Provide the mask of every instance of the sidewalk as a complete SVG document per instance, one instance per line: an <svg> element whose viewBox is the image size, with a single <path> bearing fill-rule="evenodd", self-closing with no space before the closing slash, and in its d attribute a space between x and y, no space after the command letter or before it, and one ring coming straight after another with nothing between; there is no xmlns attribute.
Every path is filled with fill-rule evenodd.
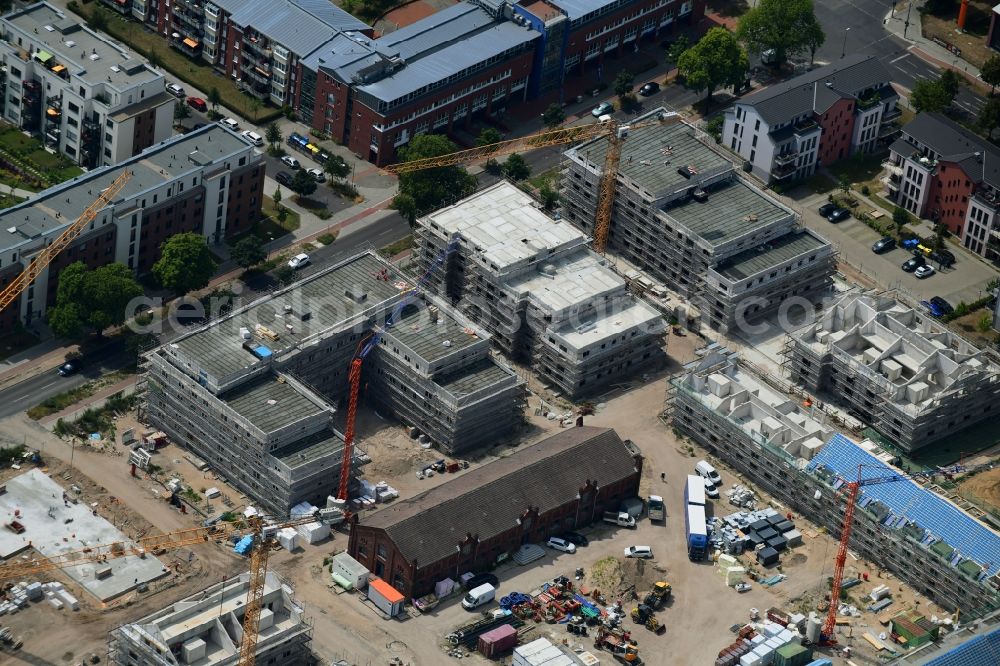
<svg viewBox="0 0 1000 666"><path fill-rule="evenodd" d="M894 14L890 11L886 13L883 22L887 31L912 45L911 50L919 57L940 67L951 69L963 75L972 82L983 85L978 68L964 60L936 42L923 36L920 9L927 0L912 0L912 7L896 8Z"/></svg>
<svg viewBox="0 0 1000 666"><path fill-rule="evenodd" d="M57 413L45 417L38 422L49 430L60 418L70 421L74 420L86 410L95 407L101 407L110 396L120 392L127 394L134 392L137 379L134 375L115 384L103 388L92 395L72 405Z"/></svg>

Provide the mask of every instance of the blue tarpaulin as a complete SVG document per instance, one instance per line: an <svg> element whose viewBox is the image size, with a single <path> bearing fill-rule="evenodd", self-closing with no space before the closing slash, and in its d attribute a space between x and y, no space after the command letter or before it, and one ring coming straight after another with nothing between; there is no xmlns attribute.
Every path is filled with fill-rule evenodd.
<svg viewBox="0 0 1000 666"><path fill-rule="evenodd" d="M246 555L250 553L253 545L253 536L245 536L234 546L234 550L237 554Z"/></svg>

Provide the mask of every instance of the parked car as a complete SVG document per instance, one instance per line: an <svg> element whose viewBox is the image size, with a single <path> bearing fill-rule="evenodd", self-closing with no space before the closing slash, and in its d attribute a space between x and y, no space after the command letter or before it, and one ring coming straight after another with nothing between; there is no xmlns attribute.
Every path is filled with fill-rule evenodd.
<svg viewBox="0 0 1000 666"><path fill-rule="evenodd" d="M639 89L639 94L643 96L650 96L660 91L660 85L655 82L648 82Z"/></svg>
<svg viewBox="0 0 1000 666"><path fill-rule="evenodd" d="M584 535L576 532L566 532L559 536L563 539L577 546L587 546L589 542L588 538Z"/></svg>
<svg viewBox="0 0 1000 666"><path fill-rule="evenodd" d="M901 265L902 270L906 272L914 272L918 267L926 265L926 261L922 255L914 255Z"/></svg>
<svg viewBox="0 0 1000 666"><path fill-rule="evenodd" d="M840 222L850 217L850 213L847 209L838 207L827 216L828 221L835 224Z"/></svg>
<svg viewBox="0 0 1000 666"><path fill-rule="evenodd" d="M930 299L930 306L943 314L939 315L935 314L935 316L941 316L950 314L955 310L948 301L938 296L935 296Z"/></svg>
<svg viewBox="0 0 1000 666"><path fill-rule="evenodd" d="M874 243L872 247L872 251L877 254L882 254L890 251L896 247L896 243L895 239L889 236L885 236Z"/></svg>
<svg viewBox="0 0 1000 666"><path fill-rule="evenodd" d="M592 117L598 118L601 116L613 113L614 109L613 104L606 102L602 102L592 109Z"/></svg>
<svg viewBox="0 0 1000 666"><path fill-rule="evenodd" d="M832 202L828 202L819 207L818 212L821 216L825 218L832 212L838 208L838 205Z"/></svg>
<svg viewBox="0 0 1000 666"><path fill-rule="evenodd" d="M720 497L717 485L708 479L703 479L705 487L705 494L707 498L714 499L719 499Z"/></svg>
<svg viewBox="0 0 1000 666"><path fill-rule="evenodd" d="M58 375L65 377L76 374L82 366L80 359L71 359L58 368Z"/></svg>
<svg viewBox="0 0 1000 666"><path fill-rule="evenodd" d="M318 182L322 183L326 181L326 176L323 170L316 168L311 168L306 171Z"/></svg>
<svg viewBox="0 0 1000 666"><path fill-rule="evenodd" d="M653 555L652 550L650 546L644 546L641 545L637 546L631 546L624 549L624 556L628 558L652 559Z"/></svg>
<svg viewBox="0 0 1000 666"><path fill-rule="evenodd" d="M293 269L298 269L302 268L306 266L310 263L310 258L308 254L304 253L300 253L291 258L288 262L288 266Z"/></svg>
<svg viewBox="0 0 1000 666"><path fill-rule="evenodd" d="M300 168L300 164L298 160L291 156L286 155L281 157L281 162L290 168L296 170Z"/></svg>
<svg viewBox="0 0 1000 666"><path fill-rule="evenodd" d="M489 573L482 573L474 576L468 580L465 584L466 589L474 589L482 585L487 584L491 585L495 588L499 588L499 580L496 575Z"/></svg>
<svg viewBox="0 0 1000 666"><path fill-rule="evenodd" d="M170 94L178 98L184 98L186 94L185 90L180 86L169 82L166 86L166 91Z"/></svg>
<svg viewBox="0 0 1000 666"><path fill-rule="evenodd" d="M234 132L238 132L240 130L240 126L238 122L234 119L230 117L225 118L221 120L220 119L219 124Z"/></svg>
<svg viewBox="0 0 1000 666"><path fill-rule="evenodd" d="M695 471L698 475L716 485L721 485L722 481L720 476L713 466L705 460L700 460L695 466Z"/></svg>
<svg viewBox="0 0 1000 666"><path fill-rule="evenodd" d="M248 130L241 132L242 137L253 145L258 147L264 145L264 141L263 137L255 132Z"/></svg>
<svg viewBox="0 0 1000 666"><path fill-rule="evenodd" d="M496 593L496 588L489 584L484 584L472 589L471 589L462 601L462 606L467 610L473 610L494 600Z"/></svg>
<svg viewBox="0 0 1000 666"><path fill-rule="evenodd" d="M550 537L546 543L547 547L566 553L576 553L576 546L572 543L565 540L559 537Z"/></svg>
<svg viewBox="0 0 1000 666"><path fill-rule="evenodd" d="M955 264L956 260L955 255L949 251L942 249L930 253L929 257L934 261L938 262L942 267L949 268Z"/></svg>
<svg viewBox="0 0 1000 666"><path fill-rule="evenodd" d="M207 104L204 99L197 97L187 97L187 105L199 111L204 112L208 110Z"/></svg>
<svg viewBox="0 0 1000 666"><path fill-rule="evenodd" d="M925 264L916 268L914 272L915 277L919 279L924 279L931 276L936 272L933 266Z"/></svg>
<svg viewBox="0 0 1000 666"><path fill-rule="evenodd" d="M292 182L292 178L290 174L283 172L279 172L275 175L275 179L279 184L288 185Z"/></svg>

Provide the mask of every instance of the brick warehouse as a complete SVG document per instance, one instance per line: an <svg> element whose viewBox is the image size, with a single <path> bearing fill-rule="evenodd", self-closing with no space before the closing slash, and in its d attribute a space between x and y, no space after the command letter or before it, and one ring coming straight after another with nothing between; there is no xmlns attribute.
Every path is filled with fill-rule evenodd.
<svg viewBox="0 0 1000 666"><path fill-rule="evenodd" d="M613 429L577 425L508 456L482 466L412 498L398 502L364 517L352 525L348 553L410 599L432 591L436 582L448 577L455 579L467 572L486 570L505 560L523 544L542 542L552 535L600 520L604 511L616 509L622 500L637 496L643 461L640 452L630 440L622 440Z"/></svg>

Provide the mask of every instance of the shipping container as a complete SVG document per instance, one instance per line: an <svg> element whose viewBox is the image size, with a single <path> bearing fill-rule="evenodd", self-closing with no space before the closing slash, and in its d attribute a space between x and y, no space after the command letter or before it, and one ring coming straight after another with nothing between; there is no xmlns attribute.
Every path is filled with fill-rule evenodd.
<svg viewBox="0 0 1000 666"><path fill-rule="evenodd" d="M777 551L770 547L766 547L757 552L757 558L759 563L763 566L769 566L778 562L779 560L779 555Z"/></svg>
<svg viewBox="0 0 1000 666"><path fill-rule="evenodd" d="M511 624L505 624L490 631L484 633L479 636L478 643L478 651L486 657L492 659L496 658L514 648L517 643L517 631Z"/></svg>
<svg viewBox="0 0 1000 666"><path fill-rule="evenodd" d="M404 598L402 594L382 579L378 578L372 578L368 584L368 597L382 612L391 617L394 617L402 612Z"/></svg>

